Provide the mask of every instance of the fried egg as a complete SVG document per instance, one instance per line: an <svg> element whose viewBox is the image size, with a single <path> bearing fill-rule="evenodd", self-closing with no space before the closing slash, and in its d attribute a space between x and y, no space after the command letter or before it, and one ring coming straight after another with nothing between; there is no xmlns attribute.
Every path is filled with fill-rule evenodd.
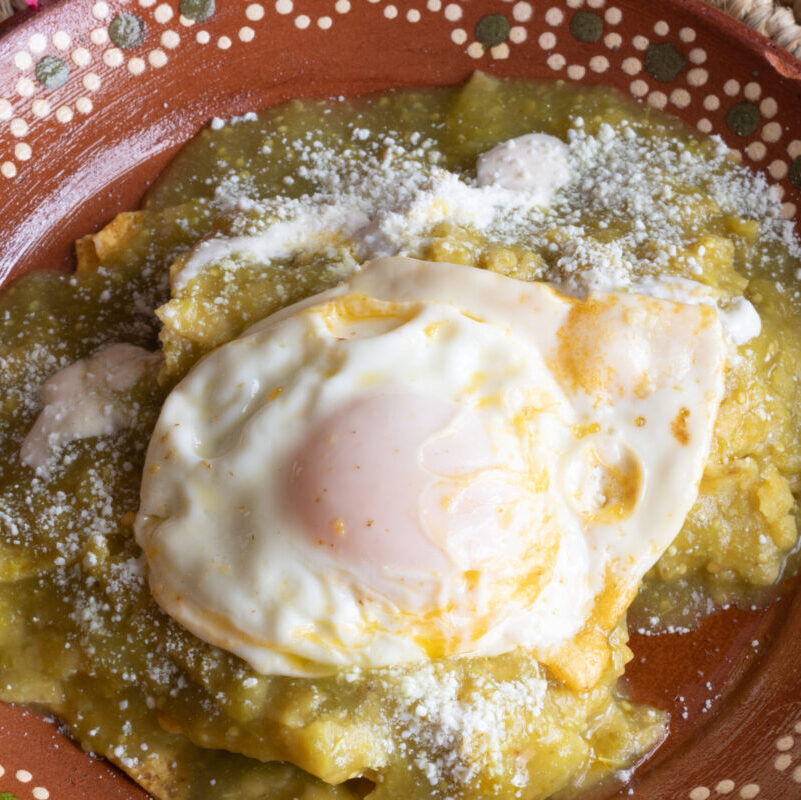
<svg viewBox="0 0 801 800"><path fill-rule="evenodd" d="M319 675L350 667L373 668L454 656L495 655L523 647L574 688L588 688L597 680L608 659L607 638L636 592L643 576L677 534L697 494L724 385L726 342L715 309L630 293L593 293L581 301L547 287L464 266L390 257L371 262L341 285L269 317L204 358L167 397L148 450L135 532L147 558L151 591L165 611L202 639L241 656L262 674Z"/></svg>

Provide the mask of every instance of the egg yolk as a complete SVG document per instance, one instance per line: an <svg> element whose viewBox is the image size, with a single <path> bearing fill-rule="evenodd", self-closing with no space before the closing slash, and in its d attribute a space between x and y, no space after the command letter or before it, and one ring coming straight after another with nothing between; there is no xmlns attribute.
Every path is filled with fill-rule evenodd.
<svg viewBox="0 0 801 800"><path fill-rule="evenodd" d="M447 424L454 413L454 404L434 396L388 393L362 397L325 418L312 429L294 453L286 473L288 507L294 510L302 523L302 530L315 546L329 548L349 562L372 563L389 569L430 571L446 568L446 558L442 551L420 528L418 499L423 493L429 479L419 462L423 443Z"/></svg>

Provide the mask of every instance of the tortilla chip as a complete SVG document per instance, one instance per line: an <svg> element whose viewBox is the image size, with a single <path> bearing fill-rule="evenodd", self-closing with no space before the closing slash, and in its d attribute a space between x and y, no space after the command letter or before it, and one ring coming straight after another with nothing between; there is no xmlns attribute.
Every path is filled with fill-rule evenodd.
<svg viewBox="0 0 801 800"><path fill-rule="evenodd" d="M600 682L612 659L613 647L610 638L636 595L638 586L629 584L610 568L607 572L604 589L597 595L591 614L584 627L578 634L558 647L542 661L556 678L573 691L584 692L591 690Z"/></svg>
<svg viewBox="0 0 801 800"><path fill-rule="evenodd" d="M132 212L122 212L97 233L85 236L76 241L77 272L83 272L96 270L100 264L108 258L113 258L121 249L126 247L130 238L141 223L144 214L141 210Z"/></svg>

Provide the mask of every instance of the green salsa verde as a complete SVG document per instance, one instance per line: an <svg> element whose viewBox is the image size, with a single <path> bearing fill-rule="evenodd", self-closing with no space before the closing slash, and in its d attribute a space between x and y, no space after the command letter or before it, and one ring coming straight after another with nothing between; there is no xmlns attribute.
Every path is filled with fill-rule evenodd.
<svg viewBox="0 0 801 800"><path fill-rule="evenodd" d="M537 130L566 140L587 177L557 197L551 209L483 230L439 220L414 239L405 255L474 266L525 280L578 281L599 271L638 277L669 275L709 286L724 302L745 297L760 314L761 332L737 348L697 502L676 539L651 572L641 593L658 599L680 582L718 601L743 600L780 579L797 544L796 506L801 488L801 301L798 288L799 249L759 180L736 165L715 141L697 136L666 116L605 89L493 79L478 74L461 88L388 92L352 100L297 101L202 131L169 166L140 208L78 243L78 272L68 275L42 270L16 279L0 296L0 698L52 709L86 750L106 756L158 798L399 798L569 797L636 763L664 738L665 714L628 701L616 685L630 657L624 619L609 636L610 662L590 691L573 691L524 651L491 658L440 659L424 665L305 678L261 675L239 658L198 639L165 614L149 595L145 560L132 535L145 452L162 404L170 389L200 357L275 311L335 284L361 264L360 252L346 238L267 260L229 254L182 281L182 272L198 244L210 238L258 234L291 213L292 202L314 195L365 197L382 188L375 175L424 175L441 168L474 182L476 157L501 142ZM20 460L20 447L41 410L41 386L56 372L116 341L164 351L160 379L146 376L125 393L126 423L115 433L70 441L38 472ZM414 712L431 695L443 701L421 715ZM474 724L495 708L494 729Z"/></svg>

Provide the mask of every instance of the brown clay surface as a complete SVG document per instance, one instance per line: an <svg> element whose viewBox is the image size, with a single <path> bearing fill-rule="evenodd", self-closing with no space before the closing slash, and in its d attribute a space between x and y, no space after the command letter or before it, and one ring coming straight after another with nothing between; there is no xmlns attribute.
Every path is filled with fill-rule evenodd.
<svg viewBox="0 0 801 800"><path fill-rule="evenodd" d="M426 11L423 1L397 3L402 16L408 8L422 8L423 20L416 25L383 16L380 6L354 2L350 13L337 17L332 31L295 27L292 14L280 17L266 1L264 21L248 22L258 33L248 46L235 41L246 3L218 1L216 14L201 26L211 34L212 45L196 46L192 30L173 24L186 44L169 53L169 64L134 77L123 67L111 70L87 40L88 31L100 24L91 17L92 0L71 0L50 5L38 15L23 14L0 29L0 95L13 98L18 73L12 56L27 47L31 34L67 30L97 53L91 67L102 79L101 88L92 95L93 113L62 126L51 119L32 122L27 139L34 158L19 165L15 180L0 182L0 284L13 274L44 267L71 268L73 240L105 223L119 211L135 208L141 195L180 146L212 116L228 116L295 97L352 94L405 85L436 85L462 81L477 67L495 74L556 78L537 42L549 7L562 7L567 20L572 11L563 0L534 3L526 43L512 45L509 59L471 58L449 38L455 24ZM633 776L634 796L649 800L718 797L714 787L731 788L731 796L794 800L801 797L801 783L792 777L801 748L790 737L801 718L801 599L793 588L765 611L726 610L709 619L692 635L632 636L635 659L627 670L633 696L672 712L671 735L659 751ZM635 34L649 34L658 20L669 22L669 39L685 57L694 46L707 50L708 85L692 90L688 106L667 108L694 125L703 115L732 147L760 140L759 132L744 138L726 127L726 113L733 103L721 90L726 80L757 81L778 104L776 119L787 132L779 142L765 142L767 153L758 166L787 157L787 141L801 138L801 66L788 53L697 0L619 0L623 21L604 30L621 34L622 45L614 51L570 37L565 23L558 31L560 52L584 64L597 52L608 56L612 67L601 74L588 70L581 80L631 90L632 78L620 68L625 58L641 56L632 41ZM0 790L35 798L34 787L44 787L57 800L143 797L142 792L105 763L88 758L50 723L19 709L0 707ZM494 0L464 2L459 26L469 32L488 13L512 16L512 4ZM52 105L73 104L83 89L73 81L47 95ZM0 154L14 151L16 140L5 121L0 124ZM306 0L303 13L333 15L330 2ZM785 200L801 205L801 191L784 178ZM29 100L16 98L14 112L30 119ZM653 89L669 94L674 86L642 75ZM708 92L721 98L720 108L711 111L702 105ZM221 35L230 35L234 46L225 52L212 44ZM112 0L109 20L117 10L136 11L134 4ZM782 770L773 765L779 752L789 753L792 764ZM681 40L677 33L688 26L698 34L693 44ZM145 50L158 45L157 32L150 25ZM30 782L17 779L20 769L34 773ZM72 65L73 78L87 72Z"/></svg>

